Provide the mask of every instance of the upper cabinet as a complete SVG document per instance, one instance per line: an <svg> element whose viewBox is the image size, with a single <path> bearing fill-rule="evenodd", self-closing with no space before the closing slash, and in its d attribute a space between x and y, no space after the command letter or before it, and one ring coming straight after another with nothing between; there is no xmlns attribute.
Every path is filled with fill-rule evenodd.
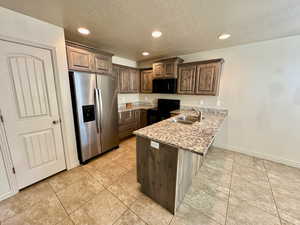
<svg viewBox="0 0 300 225"><path fill-rule="evenodd" d="M152 86L153 74L153 70L144 70L142 71L141 72L141 90L140 88L141 93L152 93Z"/></svg>
<svg viewBox="0 0 300 225"><path fill-rule="evenodd" d="M89 51L82 49L69 46L67 46L67 52L69 69L71 70L86 71L88 72L93 70L93 55Z"/></svg>
<svg viewBox="0 0 300 225"><path fill-rule="evenodd" d="M177 92L181 94L194 94L195 92L195 82L197 66L195 65L186 65L184 66L180 66L178 72L178 77Z"/></svg>
<svg viewBox="0 0 300 225"><path fill-rule="evenodd" d="M119 93L128 93L132 92L130 90L130 69L126 68L119 68L118 85L118 86Z"/></svg>
<svg viewBox="0 0 300 225"><path fill-rule="evenodd" d="M140 89L140 73L139 69L130 69L130 91L134 93L139 93Z"/></svg>
<svg viewBox="0 0 300 225"><path fill-rule="evenodd" d="M215 63L201 64L197 66L196 84L196 88L195 93L201 95L210 95L214 96L218 95L219 90L220 76L221 72L222 62L219 62Z"/></svg>
<svg viewBox="0 0 300 225"><path fill-rule="evenodd" d="M125 66L113 65L113 76L116 76L118 79L118 92L121 93L138 93L140 89L140 73L138 69L126 67Z"/></svg>
<svg viewBox="0 0 300 225"><path fill-rule="evenodd" d="M198 62L188 63L179 65L178 72L178 88L177 92L180 94L208 95L215 96L219 95L219 87L221 71L224 60L222 59L217 59L213 60L203 61Z"/></svg>
<svg viewBox="0 0 300 225"><path fill-rule="evenodd" d="M111 74L112 72L112 57L102 55L98 54L95 54L95 58L94 56L95 62L95 71L98 73Z"/></svg>
<svg viewBox="0 0 300 225"><path fill-rule="evenodd" d="M167 59L158 61L153 64L153 72L154 78L177 78L178 66L178 64L182 63L183 61L182 59L178 57L174 57L174 58Z"/></svg>
<svg viewBox="0 0 300 225"><path fill-rule="evenodd" d="M68 65L70 70L80 71L87 72L92 72L102 74L112 74L112 54L98 51L98 50L68 41L66 44L67 46L67 51Z"/></svg>

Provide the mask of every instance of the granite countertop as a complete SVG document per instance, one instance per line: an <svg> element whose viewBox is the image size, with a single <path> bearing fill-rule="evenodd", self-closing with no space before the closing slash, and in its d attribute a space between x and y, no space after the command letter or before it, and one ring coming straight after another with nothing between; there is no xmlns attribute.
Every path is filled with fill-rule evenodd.
<svg viewBox="0 0 300 225"><path fill-rule="evenodd" d="M173 117L138 130L134 132L135 135L151 139L158 142L166 144L196 153L196 154L205 155L208 149L214 140L217 133L220 129L223 122L228 114L227 110L210 109L202 111L202 115L204 119L200 122L196 122L191 125L174 122L174 118L179 117L183 115L196 115L195 111L187 110L177 110L172 113L180 113L180 115Z"/></svg>
<svg viewBox="0 0 300 225"><path fill-rule="evenodd" d="M147 105L143 106L134 106L130 108L122 107L118 108L118 112L122 112L135 110L144 109L148 110L149 109L155 108L155 106Z"/></svg>

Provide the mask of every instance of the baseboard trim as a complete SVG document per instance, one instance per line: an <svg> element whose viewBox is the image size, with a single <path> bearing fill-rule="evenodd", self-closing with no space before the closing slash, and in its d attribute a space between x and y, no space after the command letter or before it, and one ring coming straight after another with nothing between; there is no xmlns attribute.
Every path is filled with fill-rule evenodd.
<svg viewBox="0 0 300 225"><path fill-rule="evenodd" d="M17 191L15 192L11 190L11 191L8 192L1 195L0 196L0 201L4 200L16 194L17 193L19 192Z"/></svg>
<svg viewBox="0 0 300 225"><path fill-rule="evenodd" d="M271 155L267 154L260 153L258 152L252 151L238 147L231 145L226 145L218 144L214 146L217 147L227 150L245 154L247 155L252 156L263 159L279 163L289 166L293 167L300 168L300 162L298 162L286 159L279 157L275 157Z"/></svg>

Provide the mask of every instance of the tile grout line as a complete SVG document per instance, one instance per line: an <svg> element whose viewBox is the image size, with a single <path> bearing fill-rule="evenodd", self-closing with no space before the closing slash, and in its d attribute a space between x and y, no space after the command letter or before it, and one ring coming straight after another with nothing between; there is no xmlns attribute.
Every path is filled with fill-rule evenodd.
<svg viewBox="0 0 300 225"><path fill-rule="evenodd" d="M272 193L273 200L276 208L277 214L277 215L279 219L280 224L282 225L282 221L279 211L276 200L275 199L274 193L272 187L271 183L269 178L268 171L265 165L265 161L263 159L263 163L265 171L268 181L270 189Z"/></svg>
<svg viewBox="0 0 300 225"><path fill-rule="evenodd" d="M50 187L51 189L54 193L59 202L64 210L68 218L71 220L72 224L74 224L73 220L70 218L70 215L65 208L57 194L54 190L53 188L47 180L47 183ZM60 221L56 224L58 224L63 221L65 221L63 220L61 221Z"/></svg>
<svg viewBox="0 0 300 225"><path fill-rule="evenodd" d="M229 192L227 204L226 214L225 221L225 225L227 224L228 217L229 203L230 205L231 190L232 180L233 174L233 170L235 162L235 154L234 152L233 165L232 163L231 173L230 184L229 188Z"/></svg>
<svg viewBox="0 0 300 225"><path fill-rule="evenodd" d="M138 215L130 208L129 207L129 211L130 211L139 218L147 225L149 224L145 221ZM136 202L138 199L135 201Z"/></svg>

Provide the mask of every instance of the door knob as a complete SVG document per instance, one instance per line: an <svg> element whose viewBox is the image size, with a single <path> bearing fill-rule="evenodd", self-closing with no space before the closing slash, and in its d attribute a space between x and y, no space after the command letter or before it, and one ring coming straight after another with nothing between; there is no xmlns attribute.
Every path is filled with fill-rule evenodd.
<svg viewBox="0 0 300 225"><path fill-rule="evenodd" d="M51 122L53 123L51 124L55 124L53 125L60 123L60 120L55 120Z"/></svg>

